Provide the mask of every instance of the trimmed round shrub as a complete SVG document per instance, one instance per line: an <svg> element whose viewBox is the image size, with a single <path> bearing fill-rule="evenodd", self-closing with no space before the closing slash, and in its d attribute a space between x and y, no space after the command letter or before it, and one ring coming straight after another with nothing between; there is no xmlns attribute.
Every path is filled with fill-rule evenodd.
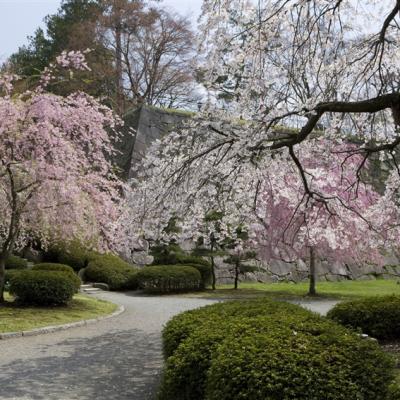
<svg viewBox="0 0 400 400"><path fill-rule="evenodd" d="M374 400L387 400L388 388L393 378L393 360L383 352L375 341L364 339L335 323L292 304L262 300L218 304L187 312L173 318L167 325L163 332L164 349L166 364L159 394L159 400L183 400L196 399L217 400L246 399L293 400L297 399L318 400L348 400L353 399Z"/></svg>
<svg viewBox="0 0 400 400"><path fill-rule="evenodd" d="M305 324L301 325L301 330L293 332L297 325L291 326L277 322L264 331L256 331L249 334L232 335L225 338L212 362L207 374L206 399L211 400L246 399L270 399L278 400L303 398L311 400L328 399L367 399L371 400L386 399L388 391L388 382L393 379L393 364L376 343L361 339L355 335L350 335L343 329L325 321L318 323L314 322L309 326Z"/></svg>
<svg viewBox="0 0 400 400"><path fill-rule="evenodd" d="M201 276L201 288L205 288L209 283L210 285L212 275L211 264L206 260L203 257L190 255L186 255L183 251L178 245L174 244L170 244L166 246L154 246L151 253L154 257L153 265L180 265L191 266L195 268L200 272Z"/></svg>
<svg viewBox="0 0 400 400"><path fill-rule="evenodd" d="M25 270L17 269L11 269L5 271L5 290L8 291L9 291L10 283L11 278L19 273L24 271Z"/></svg>
<svg viewBox="0 0 400 400"><path fill-rule="evenodd" d="M51 271L56 271L60 272L65 273L74 285L75 287L75 291L78 292L80 288L82 282L78 276L70 266L62 264L52 263L40 263L32 267L32 270Z"/></svg>
<svg viewBox="0 0 400 400"><path fill-rule="evenodd" d="M21 269L27 269L28 267L28 261L18 256L12 255L10 255L6 260L5 264L5 268L8 270Z"/></svg>
<svg viewBox="0 0 400 400"><path fill-rule="evenodd" d="M293 314L301 315L305 318L311 318L317 315L310 312L291 303L270 301L263 299L251 299L253 300L234 301L219 303L196 309L187 311L174 317L168 322L163 330L163 350L165 359L170 357L178 347L180 343L198 329L200 325L206 325L211 324L217 321L217 324L236 316L243 317L274 316Z"/></svg>
<svg viewBox="0 0 400 400"><path fill-rule="evenodd" d="M365 299L350 301L337 304L328 314L329 318L343 325L363 332L379 340L393 340L400 339L400 296L382 296L380 297L373 297Z"/></svg>
<svg viewBox="0 0 400 400"><path fill-rule="evenodd" d="M84 277L85 275L85 280L93 282L105 283L109 286L110 290L133 290L137 288L136 274L138 270L132 265L126 262L117 256L110 254L104 254L102 255L98 255L91 260L85 270Z"/></svg>
<svg viewBox="0 0 400 400"><path fill-rule="evenodd" d="M199 271L193 267L189 266L173 265L169 265L165 266L149 266L144 268L137 273L136 277L139 288L140 288L146 291L163 293L188 291L193 290L197 290L201 288L201 275Z"/></svg>
<svg viewBox="0 0 400 400"><path fill-rule="evenodd" d="M40 271L25 270L13 275L10 279L9 290L11 294L15 296L17 301L24 304L41 305L58 305L67 304L72 298L75 292L75 287L71 279L67 276L65 272L51 271Z"/></svg>
<svg viewBox="0 0 400 400"><path fill-rule="evenodd" d="M201 288L203 289L208 285L211 283L212 273L211 264L207 261L199 257L188 256L184 258L183 257L182 262L178 262L178 264L181 264L194 267L195 268L200 272L201 276L201 284L202 282Z"/></svg>

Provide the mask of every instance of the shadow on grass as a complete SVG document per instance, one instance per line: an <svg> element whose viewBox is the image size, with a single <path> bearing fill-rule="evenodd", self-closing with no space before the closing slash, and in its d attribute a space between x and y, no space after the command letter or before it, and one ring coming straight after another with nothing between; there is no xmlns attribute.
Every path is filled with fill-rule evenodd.
<svg viewBox="0 0 400 400"><path fill-rule="evenodd" d="M42 351L46 355L40 358L32 359L23 359L8 365L2 365L0 369L0 399L5 400L18 399L41 400L93 400L147 400L154 399L162 363L160 335L149 334L134 330L103 335L89 339L70 339L58 344L55 350L50 346L43 346Z"/></svg>

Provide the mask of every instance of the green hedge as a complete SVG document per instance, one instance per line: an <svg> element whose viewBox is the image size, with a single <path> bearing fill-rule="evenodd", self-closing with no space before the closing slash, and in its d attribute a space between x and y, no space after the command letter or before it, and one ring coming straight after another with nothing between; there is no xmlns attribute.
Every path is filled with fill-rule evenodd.
<svg viewBox="0 0 400 400"><path fill-rule="evenodd" d="M98 256L98 253L91 251L86 249L83 245L76 241L73 241L69 243L63 243L53 244L48 250L44 252L44 256L43 258L45 262L54 263L58 263L70 266L76 271L78 271L83 268L86 267L90 260Z"/></svg>
<svg viewBox="0 0 400 400"><path fill-rule="evenodd" d="M201 275L199 271L193 267L181 265L167 265L165 266L149 266L144 268L138 272L137 277L138 287L146 291L164 293L173 292L197 290L201 288Z"/></svg>
<svg viewBox="0 0 400 400"><path fill-rule="evenodd" d="M109 286L110 290L133 290L137 288L136 274L138 270L132 265L126 262L117 256L110 254L96 255L89 263L85 270L85 280L95 282L105 283Z"/></svg>
<svg viewBox="0 0 400 400"><path fill-rule="evenodd" d="M160 400L210 400L247 399L292 400L297 399L318 400L322 399L337 400L342 399L387 400L388 387L393 378L393 362L389 356L383 353L376 342L364 339L333 322L292 304L262 300L255 300L218 304L187 312L173 318L163 331L164 353L166 357L166 364L159 394Z"/></svg>
<svg viewBox="0 0 400 400"><path fill-rule="evenodd" d="M9 290L11 294L15 296L17 301L24 304L43 305L59 305L68 303L72 298L75 291L75 287L71 279L67 276L65 272L51 271L37 271L27 270L25 271L20 271L16 274L12 275L9 282Z"/></svg>
<svg viewBox="0 0 400 400"><path fill-rule="evenodd" d="M18 256L12 255L10 255L6 260L5 264L5 268L8 270L15 269L27 269L28 265L28 261Z"/></svg>
<svg viewBox="0 0 400 400"><path fill-rule="evenodd" d="M195 268L200 272L201 276L201 288L205 288L211 281L212 275L211 264L206 260L203 257L190 255L185 254L181 248L176 244L171 244L167 245L163 245L153 246L151 253L154 258L153 265L177 265L179 264L187 266L191 266Z"/></svg>
<svg viewBox="0 0 400 400"><path fill-rule="evenodd" d="M65 273L74 285L75 287L75 291L78 292L82 283L80 279L71 267L67 265L54 263L40 263L42 264L37 264L31 268L33 269L31 270L52 271L56 271Z"/></svg>
<svg viewBox="0 0 400 400"><path fill-rule="evenodd" d="M12 277L24 271L25 270L17 269L11 269L5 271L5 290L8 291L9 291L10 282Z"/></svg>
<svg viewBox="0 0 400 400"><path fill-rule="evenodd" d="M359 329L364 333L369 335L379 340L396 340L400 339L400 296L383 296L379 297L373 297L365 299L339 303L328 313L328 317L337 322L345 326L355 329Z"/></svg>

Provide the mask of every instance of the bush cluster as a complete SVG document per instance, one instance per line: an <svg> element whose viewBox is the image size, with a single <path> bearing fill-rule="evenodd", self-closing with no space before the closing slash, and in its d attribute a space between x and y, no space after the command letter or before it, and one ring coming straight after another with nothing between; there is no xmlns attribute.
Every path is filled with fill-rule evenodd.
<svg viewBox="0 0 400 400"><path fill-rule="evenodd" d="M93 282L105 283L109 286L110 290L133 290L137 288L136 275L138 270L132 265L126 262L119 257L112 254L99 254L94 256L85 269L85 280Z"/></svg>
<svg viewBox="0 0 400 400"><path fill-rule="evenodd" d="M60 305L68 303L72 298L76 290L75 285L65 272L54 271L27 270L23 271L19 271L11 276L9 282L9 292L16 297L16 301L24 304L43 305Z"/></svg>
<svg viewBox="0 0 400 400"><path fill-rule="evenodd" d="M153 265L179 265L192 266L200 272L201 276L201 288L205 288L211 281L212 272L210 263L202 257L198 256L193 256L185 254L183 250L176 244L170 244L168 245L159 245L153 247L151 253L154 258Z"/></svg>
<svg viewBox="0 0 400 400"><path fill-rule="evenodd" d="M393 340L400 339L400 296L382 296L340 303L336 305L333 309L328 312L328 317L337 322L343 325L363 332L379 340Z"/></svg>
<svg viewBox="0 0 400 400"><path fill-rule="evenodd" d="M43 271L55 271L63 273L70 279L73 284L75 288L75 292L78 292L80 288L81 284L81 280L70 266L62 264L50 263L40 263L32 267L32 270Z"/></svg>
<svg viewBox="0 0 400 400"><path fill-rule="evenodd" d="M67 265L71 267L76 271L78 271L88 265L89 261L99 254L86 249L83 245L76 241L73 241L68 243L58 243L53 245L45 252L43 258L45 262L53 263L57 263Z"/></svg>
<svg viewBox="0 0 400 400"><path fill-rule="evenodd" d="M17 274L25 270L17 269L10 269L5 271L5 290L8 291L9 291L10 282L12 277Z"/></svg>
<svg viewBox="0 0 400 400"><path fill-rule="evenodd" d="M160 400L210 400L247 399L292 400L296 399L319 400L359 399L368 400L387 400L389 383L393 380L393 360L382 351L376 342L361 338L356 334L333 322L292 304L269 301L265 299L216 304L184 313L172 319L163 331L164 354L167 359L159 395Z"/></svg>
<svg viewBox="0 0 400 400"><path fill-rule="evenodd" d="M188 291L193 290L197 290L201 288L201 275L199 271L193 267L181 265L166 265L164 266L149 266L144 268L138 272L136 277L139 288L140 288L146 291L163 293Z"/></svg>
<svg viewBox="0 0 400 400"><path fill-rule="evenodd" d="M21 269L27 269L28 265L27 260L24 259L18 256L12 255L10 255L6 260L5 264L5 268L8 270Z"/></svg>

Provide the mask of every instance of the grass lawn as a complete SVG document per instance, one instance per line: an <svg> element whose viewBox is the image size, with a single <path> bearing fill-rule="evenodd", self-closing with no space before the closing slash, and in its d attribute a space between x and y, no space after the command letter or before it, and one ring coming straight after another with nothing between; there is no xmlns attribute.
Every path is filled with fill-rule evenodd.
<svg viewBox="0 0 400 400"><path fill-rule="evenodd" d="M81 295L75 295L73 300L68 306L48 307L24 307L15 305L10 301L4 305L0 306L0 333L9 332L13 332L32 329L52 325L58 325L107 315L112 313L117 309L117 305L109 302Z"/></svg>
<svg viewBox="0 0 400 400"><path fill-rule="evenodd" d="M202 292L191 293L189 297L216 298L245 298L260 297L264 296L274 298L296 299L307 297L308 286L308 282L296 283L262 283L244 282L239 285L239 290L232 289L232 285L219 285L215 291L208 289ZM317 283L318 298L344 299L361 298L365 297L396 294L400 296L400 284L395 280L370 280L368 281L353 281L331 282L321 282Z"/></svg>

